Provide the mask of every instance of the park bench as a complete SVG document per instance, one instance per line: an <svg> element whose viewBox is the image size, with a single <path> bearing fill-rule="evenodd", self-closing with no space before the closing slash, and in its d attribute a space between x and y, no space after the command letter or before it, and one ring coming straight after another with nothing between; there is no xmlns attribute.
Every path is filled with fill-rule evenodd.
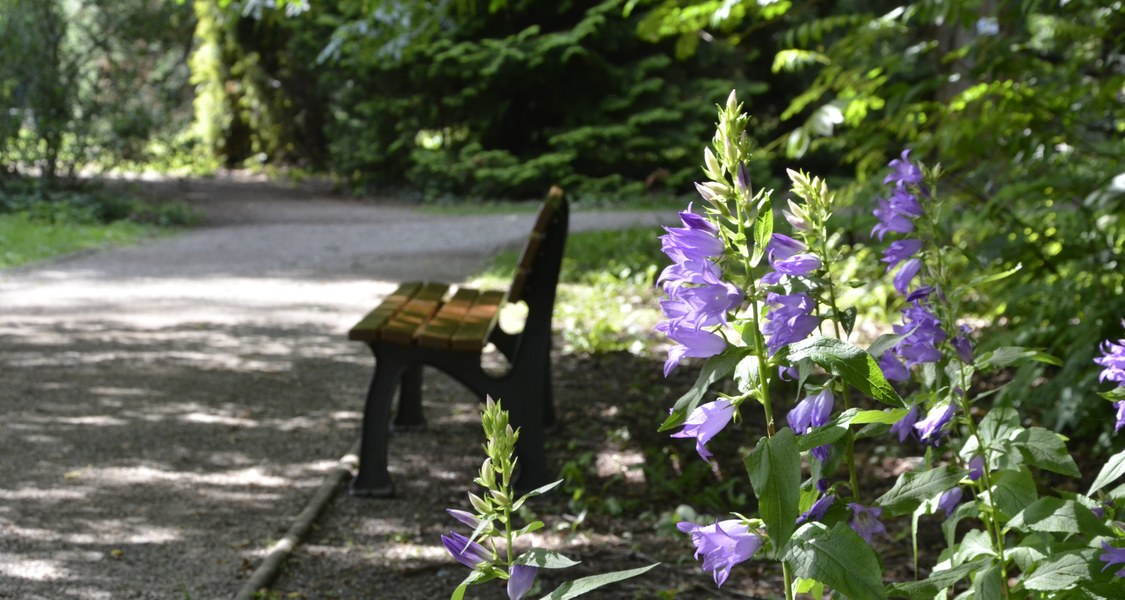
<svg viewBox="0 0 1125 600"><path fill-rule="evenodd" d="M375 357L375 370L365 404L359 456L359 470L350 485L352 496L387 497L395 490L386 466L392 399L398 389L399 403L394 429L419 428L425 424L421 400L422 368L428 366L440 369L465 385L483 400L486 394L501 400L513 427L521 428L516 450L520 467L518 488L531 489L548 481L543 445L544 427L554 419L550 372L551 322L556 289L568 228L568 206L561 189L554 187L541 208L508 291L486 291L431 282L405 282L349 331L348 339L367 343ZM507 303L526 302L527 314L522 331L508 334L498 326L499 312ZM501 376L487 373L482 366L482 353L491 342L511 365Z"/></svg>

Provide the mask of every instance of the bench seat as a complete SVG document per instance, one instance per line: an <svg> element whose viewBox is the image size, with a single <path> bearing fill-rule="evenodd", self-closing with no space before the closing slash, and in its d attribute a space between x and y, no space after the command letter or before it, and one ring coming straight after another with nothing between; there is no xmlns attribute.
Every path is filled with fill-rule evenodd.
<svg viewBox="0 0 1125 600"><path fill-rule="evenodd" d="M506 301L507 293L500 291L483 291L465 287L455 288L447 284L427 282L407 282L402 284L348 332L349 340L365 342L387 341L405 345L416 345L429 348L466 352L479 352L483 350L498 320L500 309Z"/></svg>

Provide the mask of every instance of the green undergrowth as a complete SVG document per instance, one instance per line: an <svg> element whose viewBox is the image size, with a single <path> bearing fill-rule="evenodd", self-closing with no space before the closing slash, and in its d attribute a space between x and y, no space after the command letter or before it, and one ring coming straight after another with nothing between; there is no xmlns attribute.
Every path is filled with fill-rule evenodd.
<svg viewBox="0 0 1125 600"><path fill-rule="evenodd" d="M150 203L101 189L81 189L45 194L29 185L0 189L0 270L93 248L134 243L140 239L158 234L166 228L194 225L200 219L193 210L183 205L172 203Z"/></svg>
<svg viewBox="0 0 1125 600"><path fill-rule="evenodd" d="M651 347L654 339L652 328L659 320L659 291L654 284L662 258L657 238L662 232L659 228L648 227L613 231L583 232L569 235L562 268L554 316L554 326L566 352L598 353L624 350L639 354ZM519 255L519 250L511 250L500 254L473 282L475 286L501 288L510 284Z"/></svg>

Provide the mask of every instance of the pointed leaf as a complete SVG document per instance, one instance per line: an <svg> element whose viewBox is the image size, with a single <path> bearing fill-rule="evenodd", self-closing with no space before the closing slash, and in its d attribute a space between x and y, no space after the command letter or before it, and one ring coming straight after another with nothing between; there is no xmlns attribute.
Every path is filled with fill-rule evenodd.
<svg viewBox="0 0 1125 600"><path fill-rule="evenodd" d="M905 406L903 401L887 381L875 359L864 350L834 338L818 337L791 344L788 348L788 358L794 362L807 358L872 398L897 408Z"/></svg>
<svg viewBox="0 0 1125 600"><path fill-rule="evenodd" d="M545 493L553 489L563 483L564 480L560 479L552 483L550 483L535 489L528 492L518 499L512 508L513 511L518 510L528 499Z"/></svg>
<svg viewBox="0 0 1125 600"><path fill-rule="evenodd" d="M576 597L606 585L628 579L645 573L659 565L659 562L645 567L591 576L568 582L562 584L548 595L540 600L565 600Z"/></svg>
<svg viewBox="0 0 1125 600"><path fill-rule="evenodd" d="M771 540L775 548L781 549L792 534L799 512L801 461L792 430L784 428L771 438L762 438L746 460L746 468L755 494L759 500L759 512L766 525Z"/></svg>
<svg viewBox="0 0 1125 600"><path fill-rule="evenodd" d="M1096 561L1098 551L1093 549L1067 552L1050 556L1038 564L1037 568L1029 575L1025 576L1024 587L1030 590L1041 591L1058 591L1070 589L1085 581L1092 579L1091 565Z"/></svg>
<svg viewBox="0 0 1125 600"><path fill-rule="evenodd" d="M831 529L819 522L805 524L794 534L786 547L783 559L792 567L794 576L819 581L852 599L877 600L886 598L880 564L872 548L849 527L843 523L838 523Z"/></svg>
<svg viewBox="0 0 1125 600"><path fill-rule="evenodd" d="M756 267L760 262L764 255L766 246L772 235L774 227L774 217L770 198L764 198L754 223L754 238L755 244L753 253L751 259L751 267Z"/></svg>
<svg viewBox="0 0 1125 600"><path fill-rule="evenodd" d="M699 404L707 392L711 385L730 376L741 359L751 352L749 348L743 347L730 347L722 353L709 359L705 362L695 383L691 389L677 400L672 413L660 427L658 431L665 431L683 424L687 417Z"/></svg>
<svg viewBox="0 0 1125 600"><path fill-rule="evenodd" d="M513 561L513 564L520 565L527 565L549 569L559 569L566 568L580 564L580 561L575 561L557 552L541 548L534 548L522 554Z"/></svg>
<svg viewBox="0 0 1125 600"><path fill-rule="evenodd" d="M1095 492L1114 482L1125 473L1125 450L1110 457L1099 472L1087 494L1092 497Z"/></svg>
<svg viewBox="0 0 1125 600"><path fill-rule="evenodd" d="M1014 439L1014 446L1020 450L1026 460L1033 465L1046 470L1076 478L1080 478L1081 474L1076 463L1067 451L1066 444L1058 434L1039 427L1033 427L1020 432Z"/></svg>
<svg viewBox="0 0 1125 600"><path fill-rule="evenodd" d="M968 474L966 470L947 465L926 471L903 473L897 480L892 489L876 500L876 505L882 507L890 513L895 514L904 514L912 511L925 501L931 499L956 486L959 481Z"/></svg>
<svg viewBox="0 0 1125 600"><path fill-rule="evenodd" d="M913 600L933 600L938 593L949 588L967 576L971 573L977 572L991 561L988 559L979 559L952 568L932 572L928 578L920 581L901 583L890 586L889 595L895 598L909 598Z"/></svg>

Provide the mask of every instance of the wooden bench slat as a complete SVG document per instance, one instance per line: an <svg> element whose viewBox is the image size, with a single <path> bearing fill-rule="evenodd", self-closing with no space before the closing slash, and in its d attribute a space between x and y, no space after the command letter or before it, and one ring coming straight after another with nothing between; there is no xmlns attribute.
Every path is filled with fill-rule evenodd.
<svg viewBox="0 0 1125 600"><path fill-rule="evenodd" d="M483 348L487 340L488 335L494 327L499 316L499 309L508 295L504 292L498 291L485 291L480 294L477 300L465 315L464 320L450 339L450 348L459 351L478 351Z"/></svg>
<svg viewBox="0 0 1125 600"><path fill-rule="evenodd" d="M437 311L441 305L449 286L445 284L433 283L425 283L415 293L380 329L378 339L392 341L399 343L409 344L417 334Z"/></svg>
<svg viewBox="0 0 1125 600"><path fill-rule="evenodd" d="M405 282L383 300L376 308L371 311L358 323L349 330L348 339L356 341L375 341L378 337L378 331L422 286L423 282Z"/></svg>
<svg viewBox="0 0 1125 600"><path fill-rule="evenodd" d="M452 337L456 332L464 318L475 302L480 294L478 290L467 288L460 288L438 311L419 333L418 338L418 345L435 348L448 348Z"/></svg>

